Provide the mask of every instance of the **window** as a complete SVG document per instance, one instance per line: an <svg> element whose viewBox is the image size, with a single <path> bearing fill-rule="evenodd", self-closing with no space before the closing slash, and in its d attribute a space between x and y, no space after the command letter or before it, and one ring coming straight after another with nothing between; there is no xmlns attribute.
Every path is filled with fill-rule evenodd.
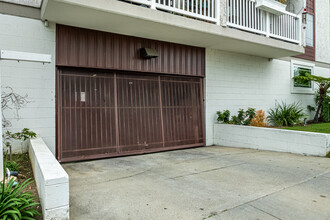
<svg viewBox="0 0 330 220"><path fill-rule="evenodd" d="M311 68L307 68L295 65L294 66L294 77L299 76L306 76L308 74L312 74L312 70ZM311 88L312 86L312 85L311 81L302 80L294 79L294 87Z"/></svg>
<svg viewBox="0 0 330 220"><path fill-rule="evenodd" d="M314 43L314 23L313 19L314 21L314 16L310 14L306 14L306 46L314 47L312 46L314 46L313 41Z"/></svg>
<svg viewBox="0 0 330 220"><path fill-rule="evenodd" d="M306 62L291 60L291 92L294 93L310 94L314 94L314 85L311 81L307 80L292 79L295 77L298 76L305 76L308 74L314 75L314 64Z"/></svg>

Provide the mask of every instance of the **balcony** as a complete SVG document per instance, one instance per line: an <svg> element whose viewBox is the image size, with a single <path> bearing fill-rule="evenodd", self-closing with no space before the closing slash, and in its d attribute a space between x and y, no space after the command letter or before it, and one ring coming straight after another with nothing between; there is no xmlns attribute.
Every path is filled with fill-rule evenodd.
<svg viewBox="0 0 330 220"><path fill-rule="evenodd" d="M285 11L285 5L274 0L227 0L226 21L225 25L234 28L282 40L293 43L300 44L301 22L300 16ZM151 7L151 9L162 10L174 14L182 15L191 18L213 23L220 25L220 4L221 0L127 0L127 2L131 2L141 6Z"/></svg>
<svg viewBox="0 0 330 220"><path fill-rule="evenodd" d="M305 52L301 42L301 17L277 8L269 7L268 2L273 0L119 0L100 0L96 1L82 0L44 0L41 12L41 18L53 22L68 25L104 31L145 38L172 42L200 47L211 48L240 53L271 58L277 58L297 55Z"/></svg>
<svg viewBox="0 0 330 220"><path fill-rule="evenodd" d="M162 10L171 13L185 16L189 18L199 19L204 21L213 23L220 24L219 0L127 0L127 2L132 2L138 5L150 7L152 9Z"/></svg>
<svg viewBox="0 0 330 220"><path fill-rule="evenodd" d="M293 14L282 9L278 9L275 7L279 4L285 6L283 4L273 0L266 1L274 4L274 6L265 4L260 0L227 0L227 26L263 35L265 36L298 44L301 44L301 25L302 27L301 16ZM258 5L259 2L262 2L259 6Z"/></svg>

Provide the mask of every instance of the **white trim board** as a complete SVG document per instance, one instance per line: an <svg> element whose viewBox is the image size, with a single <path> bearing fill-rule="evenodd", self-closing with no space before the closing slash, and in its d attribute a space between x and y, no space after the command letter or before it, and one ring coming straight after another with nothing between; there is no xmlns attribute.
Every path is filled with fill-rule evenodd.
<svg viewBox="0 0 330 220"><path fill-rule="evenodd" d="M42 1L40 0L0 0L3 2L9 2L7 3L22 5L36 8L40 8L41 6Z"/></svg>
<svg viewBox="0 0 330 220"><path fill-rule="evenodd" d="M0 50L0 59L14 60L23 61L44 62L42 63L51 63L51 55L49 54L44 54L34 53L24 52L5 50Z"/></svg>

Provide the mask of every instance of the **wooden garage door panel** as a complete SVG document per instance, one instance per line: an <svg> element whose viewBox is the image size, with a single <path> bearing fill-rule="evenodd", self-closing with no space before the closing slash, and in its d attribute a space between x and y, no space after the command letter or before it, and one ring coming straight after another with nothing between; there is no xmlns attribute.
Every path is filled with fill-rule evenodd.
<svg viewBox="0 0 330 220"><path fill-rule="evenodd" d="M204 139L202 79L187 77L167 77L158 75L128 74L108 72L93 70L69 69L65 68L58 70L58 116L57 130L58 158L62 161L69 161L135 154L204 145Z"/></svg>

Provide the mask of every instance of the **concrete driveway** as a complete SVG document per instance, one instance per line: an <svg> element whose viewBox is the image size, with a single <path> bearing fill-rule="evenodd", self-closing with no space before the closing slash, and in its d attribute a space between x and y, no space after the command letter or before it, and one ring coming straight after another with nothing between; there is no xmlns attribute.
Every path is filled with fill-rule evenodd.
<svg viewBox="0 0 330 220"><path fill-rule="evenodd" d="M134 219L152 220L163 219L167 220L182 219L296 219L330 219L330 159L326 158L310 157L291 154L242 149L227 148L214 146L136 156L63 164L70 177L70 213L71 219Z"/></svg>

